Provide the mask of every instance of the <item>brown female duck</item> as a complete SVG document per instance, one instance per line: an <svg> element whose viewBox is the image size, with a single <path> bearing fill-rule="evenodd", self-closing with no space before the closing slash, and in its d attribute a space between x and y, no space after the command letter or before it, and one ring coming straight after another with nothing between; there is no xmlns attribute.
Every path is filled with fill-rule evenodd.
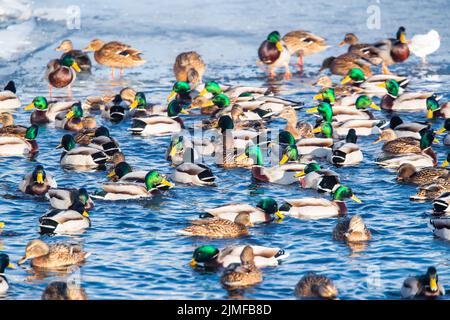
<svg viewBox="0 0 450 320"><path fill-rule="evenodd" d="M15 125L14 123L14 119L11 113L7 112L4 112L0 114L0 120L3 126L0 129L0 135L3 136L14 136L24 138L27 130L27 127L20 125Z"/></svg>
<svg viewBox="0 0 450 320"><path fill-rule="evenodd" d="M203 75L205 71L205 64L201 57L198 53L194 51L180 53L178 56L177 55L173 68L174 74L177 81L181 81L186 82L191 84L202 83Z"/></svg>
<svg viewBox="0 0 450 320"><path fill-rule="evenodd" d="M90 59L88 55L82 51L73 49L73 45L71 40L66 39L62 41L60 45L54 50L58 51L62 51L63 53L61 57L63 60L66 55L71 55L74 59L75 61L78 65L82 72L90 72L91 70L92 64Z"/></svg>
<svg viewBox="0 0 450 320"><path fill-rule="evenodd" d="M361 69L364 73L367 78L372 75L370 64L368 61L353 53L346 53L336 57L332 56L325 59L322 64L320 71L327 69L330 69L331 73L337 75L345 76L352 68L357 68Z"/></svg>
<svg viewBox="0 0 450 320"><path fill-rule="evenodd" d="M230 265L225 269L221 278L221 282L225 288L230 289L234 289L252 286L259 283L263 280L262 272L255 264L253 248L251 246L247 245L243 250L240 256L241 263L239 264L235 263Z"/></svg>
<svg viewBox="0 0 450 320"><path fill-rule="evenodd" d="M309 298L334 299L337 299L338 292L332 280L323 275L319 275L313 272L309 272L300 279L296 286L295 290L295 294L300 297Z"/></svg>

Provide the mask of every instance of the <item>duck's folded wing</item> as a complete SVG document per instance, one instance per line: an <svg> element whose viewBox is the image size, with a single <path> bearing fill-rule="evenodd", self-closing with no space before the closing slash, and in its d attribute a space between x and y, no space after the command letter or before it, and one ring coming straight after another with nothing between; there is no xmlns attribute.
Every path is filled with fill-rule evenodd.
<svg viewBox="0 0 450 320"><path fill-rule="evenodd" d="M144 185L128 183L106 183L102 185L104 192L111 193L116 193L134 195L142 195L147 194L147 191Z"/></svg>
<svg viewBox="0 0 450 320"><path fill-rule="evenodd" d="M214 216L224 213L231 213L229 212L240 213L252 212L256 211L256 208L250 205L246 204L230 204L222 206L216 208L206 209L204 210L208 213Z"/></svg>
<svg viewBox="0 0 450 320"><path fill-rule="evenodd" d="M286 199L285 201L289 204L294 207L311 206L329 206L331 205L331 201L321 198L305 197L307 198L293 199Z"/></svg>

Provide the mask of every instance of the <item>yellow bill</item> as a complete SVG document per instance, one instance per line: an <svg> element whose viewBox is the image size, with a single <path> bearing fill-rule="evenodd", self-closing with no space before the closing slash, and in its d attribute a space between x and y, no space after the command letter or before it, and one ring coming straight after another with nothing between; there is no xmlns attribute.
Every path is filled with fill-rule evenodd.
<svg viewBox="0 0 450 320"><path fill-rule="evenodd" d="M312 107L314 108L307 109L306 112L307 113L314 113L318 112L318 107Z"/></svg>
<svg viewBox="0 0 450 320"><path fill-rule="evenodd" d="M431 291L435 292L436 291L438 290L437 279L436 277L431 277L430 280L430 287Z"/></svg>
<svg viewBox="0 0 450 320"><path fill-rule="evenodd" d="M316 100L322 100L323 98L323 94L320 93L314 96L315 101Z"/></svg>
<svg viewBox="0 0 450 320"><path fill-rule="evenodd" d="M300 177L305 175L305 173L306 172L302 171L297 173L293 176L297 177Z"/></svg>
<svg viewBox="0 0 450 320"><path fill-rule="evenodd" d="M275 211L275 215L281 219L284 219L286 217L278 210L276 213Z"/></svg>
<svg viewBox="0 0 450 320"><path fill-rule="evenodd" d="M5 227L5 223L4 222L0 222L0 228L4 228Z"/></svg>
<svg viewBox="0 0 450 320"><path fill-rule="evenodd" d="M352 195L351 198L353 200L358 203L362 203L362 202L356 195Z"/></svg>
<svg viewBox="0 0 450 320"><path fill-rule="evenodd" d="M209 100L207 101L203 103L202 103L201 107L203 108L204 107L210 107L215 105L213 101Z"/></svg>
<svg viewBox="0 0 450 320"><path fill-rule="evenodd" d="M197 262L195 259L192 259L189 264L189 266L193 267L197 266L198 263Z"/></svg>
<svg viewBox="0 0 450 320"><path fill-rule="evenodd" d="M36 181L38 184L42 184L44 183L44 179L43 174L42 172L38 172L37 174Z"/></svg>
<svg viewBox="0 0 450 320"><path fill-rule="evenodd" d="M372 108L379 111L382 109L374 103L372 102L370 106Z"/></svg>
<svg viewBox="0 0 450 320"><path fill-rule="evenodd" d="M432 119L434 115L434 111L430 109L427 111L427 117L428 119Z"/></svg>
<svg viewBox="0 0 450 320"><path fill-rule="evenodd" d="M75 114L73 110L69 111L66 115L66 118L69 119L73 117L74 115Z"/></svg>
<svg viewBox="0 0 450 320"><path fill-rule="evenodd" d="M433 140L433 143L440 144L439 139L438 141L435 137Z"/></svg>
<svg viewBox="0 0 450 320"><path fill-rule="evenodd" d="M107 177L110 178L114 177L116 175L115 170L112 170L111 172L107 174Z"/></svg>
<svg viewBox="0 0 450 320"><path fill-rule="evenodd" d="M33 102L31 103L24 108L24 110L30 110L34 108L35 108L35 106Z"/></svg>
<svg viewBox="0 0 450 320"><path fill-rule="evenodd" d="M437 131L436 132L437 135L444 133L446 130L444 126L443 128L442 128Z"/></svg>
<svg viewBox="0 0 450 320"><path fill-rule="evenodd" d="M348 76L346 76L341 80L341 84L345 84L351 81L352 80L351 77L347 75Z"/></svg>
<svg viewBox="0 0 450 320"><path fill-rule="evenodd" d="M384 83L380 83L382 84L377 84L377 86L382 88L386 88L386 84Z"/></svg>
<svg viewBox="0 0 450 320"><path fill-rule="evenodd" d="M77 63L77 62L74 61L71 66L72 66L72 67L76 72L80 72L81 70L81 69Z"/></svg>
<svg viewBox="0 0 450 320"><path fill-rule="evenodd" d="M236 157L236 161L242 161L246 159L247 159L247 155L244 153Z"/></svg>
<svg viewBox="0 0 450 320"><path fill-rule="evenodd" d="M279 40L276 44L277 49L281 52L282 50L283 52L283 47L280 41Z"/></svg>
<svg viewBox="0 0 450 320"><path fill-rule="evenodd" d="M403 44L407 42L406 40L406 36L405 33L401 33L400 38L401 39L399 39L402 44L403 42Z"/></svg>
<svg viewBox="0 0 450 320"><path fill-rule="evenodd" d="M167 102L169 102L175 98L177 94L175 91L171 91L171 92L167 98Z"/></svg>
<svg viewBox="0 0 450 320"><path fill-rule="evenodd" d="M161 184L167 186L167 187L172 188L174 185L170 182L165 179L162 179Z"/></svg>
<svg viewBox="0 0 450 320"><path fill-rule="evenodd" d="M7 268L14 269L16 269L16 266L14 264L10 263L7 265Z"/></svg>
<svg viewBox="0 0 450 320"><path fill-rule="evenodd" d="M320 127L318 127L312 130L314 131L311 132L316 133L321 133L322 132L322 128Z"/></svg>
<svg viewBox="0 0 450 320"><path fill-rule="evenodd" d="M176 154L177 150L176 146L173 146L170 151L169 155L172 157Z"/></svg>
<svg viewBox="0 0 450 320"><path fill-rule="evenodd" d="M185 109L181 109L180 113L183 114L187 115L188 114L190 113Z"/></svg>
<svg viewBox="0 0 450 320"><path fill-rule="evenodd" d="M450 164L449 161L446 160L445 159L441 165L442 168L444 168L448 166Z"/></svg>
<svg viewBox="0 0 450 320"><path fill-rule="evenodd" d="M204 88L199 94L199 96L203 96L208 92L206 88Z"/></svg>
<svg viewBox="0 0 450 320"><path fill-rule="evenodd" d="M380 136L378 139L372 142L372 144L376 144L382 141L383 140Z"/></svg>
<svg viewBox="0 0 450 320"><path fill-rule="evenodd" d="M286 155L283 155L283 156L279 163L281 165L285 164L289 159L290 158Z"/></svg>
<svg viewBox="0 0 450 320"><path fill-rule="evenodd" d="M85 217L89 217L89 215L87 211L85 211L81 214Z"/></svg>
<svg viewBox="0 0 450 320"><path fill-rule="evenodd" d="M130 109L133 109L137 107L138 105L138 100L137 102L136 98L130 106Z"/></svg>

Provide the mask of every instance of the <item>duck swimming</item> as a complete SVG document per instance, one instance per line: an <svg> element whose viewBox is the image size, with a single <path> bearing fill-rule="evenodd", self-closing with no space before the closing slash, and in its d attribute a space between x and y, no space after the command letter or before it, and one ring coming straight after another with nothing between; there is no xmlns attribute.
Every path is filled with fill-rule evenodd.
<svg viewBox="0 0 450 320"><path fill-rule="evenodd" d="M40 228L40 234L78 234L91 226L91 222L89 218L89 215L85 209L85 204L77 201L67 209L52 209L39 218Z"/></svg>
<svg viewBox="0 0 450 320"><path fill-rule="evenodd" d="M0 136L0 157L23 156L32 157L36 155L39 150L39 147L36 140L39 130L37 125L32 125L27 128L25 135L23 138L12 136Z"/></svg>
<svg viewBox="0 0 450 320"><path fill-rule="evenodd" d="M333 239L338 241L355 242L361 242L371 240L371 232L367 228L361 216L359 215L354 215L351 219L346 217L339 219L337 224L333 230Z"/></svg>
<svg viewBox="0 0 450 320"><path fill-rule="evenodd" d="M400 95L400 86L398 82L392 79L391 79L382 84L378 85L381 87L386 88L387 94L383 97L380 105L382 109L396 111L423 111L427 110L427 99L433 95L433 93L423 92L406 92Z"/></svg>
<svg viewBox="0 0 450 320"><path fill-rule="evenodd" d="M32 102L23 109L26 110L30 110L36 108L31 115L30 120L31 124L46 124L55 121L56 115L62 112L68 112L76 101L60 101L62 102L54 101L48 101L44 96L39 96L34 98Z"/></svg>
<svg viewBox="0 0 450 320"><path fill-rule="evenodd" d="M53 177L45 171L43 165L37 165L32 173L26 175L21 182L19 186L19 190L25 193L35 195L43 195L47 193L50 188L56 188L57 184Z"/></svg>
<svg viewBox="0 0 450 320"><path fill-rule="evenodd" d="M334 284L332 280L323 275L319 275L313 272L309 272L300 279L295 288L295 295L299 297L308 298L333 299L337 299L338 291Z"/></svg>
<svg viewBox="0 0 450 320"><path fill-rule="evenodd" d="M63 148L64 150L61 155L60 162L63 167L81 168L85 167L94 168L98 168L105 165L106 161L108 160L108 156L102 151L96 148L88 147L77 147L73 136L67 134L62 137L61 142L55 149Z"/></svg>
<svg viewBox="0 0 450 320"><path fill-rule="evenodd" d="M7 279L5 275L4 276L6 268L16 269L14 268L16 268L11 262L10 264L10 259L8 255L4 253L0 253L0 295L2 295L6 294L9 288L9 284Z"/></svg>
<svg viewBox="0 0 450 320"><path fill-rule="evenodd" d="M329 170L321 168L319 164L315 162L310 162L305 166L304 170L294 175L299 178L300 184L302 188L309 189L314 189L320 192L334 192L340 184L340 180L339 176L336 172Z"/></svg>
<svg viewBox="0 0 450 320"><path fill-rule="evenodd" d="M435 267L429 267L425 275L408 277L404 282L401 289L401 294L403 298L426 297L434 297L445 294L445 288L439 284L438 279L437 271Z"/></svg>
<svg viewBox="0 0 450 320"><path fill-rule="evenodd" d="M47 197L49 200L52 207L56 209L68 209L72 206L77 202L81 202L84 206L84 210L88 211L94 207L94 204L87 191L85 188L76 189L72 189L68 188L67 189L59 188L52 188L48 190Z"/></svg>

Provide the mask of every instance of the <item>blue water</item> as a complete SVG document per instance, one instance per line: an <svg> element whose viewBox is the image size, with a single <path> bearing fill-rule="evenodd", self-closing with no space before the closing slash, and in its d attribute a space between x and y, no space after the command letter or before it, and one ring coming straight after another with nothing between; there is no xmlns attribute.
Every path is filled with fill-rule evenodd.
<svg viewBox="0 0 450 320"><path fill-rule="evenodd" d="M219 182L217 188L191 187L179 185L166 195L146 202L127 202L113 203L97 201L91 216L93 226L80 236L43 238L48 241L80 241L92 255L78 273L89 299L225 299L229 296L219 283L220 273L199 273L188 266L193 250L199 245L211 243L220 248L233 244L255 244L285 248L291 256L276 268L263 269L264 282L241 293L240 298L259 299L293 299L294 286L305 272L310 271L326 274L336 282L341 299L397 299L403 279L409 275L423 273L430 264L437 267L442 285L450 286L450 269L448 265L449 243L434 238L428 223L431 208L429 203L413 203L408 200L415 187L395 184L395 174L373 164L381 146L370 144L376 137L360 138L365 160L357 167L334 169L363 201L361 205L348 201L349 213L362 215L374 236L366 247L354 248L332 240L332 231L337 219L308 221L291 218L280 224L271 224L252 228L250 237L227 240L211 240L178 236L174 231L184 227L204 209L232 201L253 204L262 196L272 196L280 202L285 198L316 196L314 192L301 190L299 186L251 185L250 172L243 169L223 170L213 166ZM23 103L29 103L35 95L47 95L47 85L42 79L47 61L59 55L53 50L63 38L70 38L79 49L95 38L124 41L144 51L148 64L127 72L123 78L111 82L108 69L95 64L93 76L73 85L75 98L114 92L127 85L145 92L152 102L164 102L173 81L172 64L177 54L187 50L197 50L207 63L206 79L226 83L276 87L281 96L311 104L316 89L309 85L316 80L321 60L344 51L337 46L345 33L352 31L367 42L393 36L399 25L405 25L409 36L434 28L441 34L442 44L438 52L429 57L429 65L421 66L418 59L413 57L403 64L392 68L394 72L408 75L412 78L410 89L434 91L449 99L449 23L441 14L450 7L448 1L406 2L347 1L343 4L323 1L232 1L207 3L203 1L172 1L162 4L158 1L128 4L121 1L81 1L81 30L67 30L64 21L35 20L36 26L29 49L15 55L12 61L0 60L0 84L14 78ZM38 217L48 210L48 203L19 193L18 182L40 162L55 176L61 187L86 187L93 193L106 179L104 172L76 173L63 171L59 165L60 151L54 149L64 132L50 127L38 137L40 152L35 162L17 158L0 158L0 218L16 236L0 238L1 249L16 262L22 257L27 242L38 237ZM279 79L270 82L256 65L257 47L267 34L275 29L283 33L296 29L305 29L326 37L333 48L305 60L305 72L301 77L297 72L290 81ZM99 118L98 123L109 127L133 167L145 170L153 168L169 174L172 169L163 158L170 137L151 138L133 137L127 131L130 120L113 126ZM45 286L64 275L51 274L36 277L27 265L7 272L11 287L5 299L39 299ZM381 9L381 30L369 30L366 25L368 5L378 5ZM73 2L44 0L34 3L35 8L64 8ZM30 114L19 109L15 114L18 124L28 124ZM405 120L424 119L424 114L402 114ZM435 148L442 162L448 149L441 145ZM312 120L311 116L299 110L299 119ZM14 19L0 24L4 26L21 22ZM388 113L376 112L378 118L389 118ZM283 128L283 121L274 121L273 127ZM436 120L433 127L438 128L443 120ZM67 93L61 89L56 95L62 96ZM188 126L194 120L186 119Z"/></svg>

